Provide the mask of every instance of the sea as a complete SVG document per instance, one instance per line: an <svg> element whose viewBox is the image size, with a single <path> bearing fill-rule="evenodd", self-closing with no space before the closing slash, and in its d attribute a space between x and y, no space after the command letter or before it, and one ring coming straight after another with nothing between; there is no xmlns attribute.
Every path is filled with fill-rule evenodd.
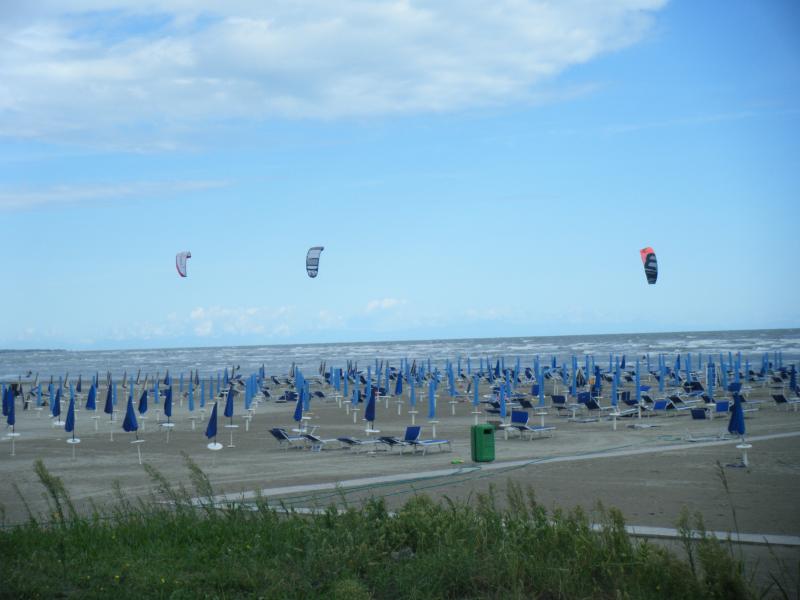
<svg viewBox="0 0 800 600"><path fill-rule="evenodd" d="M741 353L741 360L760 365L764 353L769 353L771 361L776 362L779 356L784 364L800 362L800 329L755 330L521 337L433 340L210 347L83 351L61 350L0 350L0 382L28 380L37 374L42 378L48 377L88 375L110 372L114 376L163 373L168 369L173 374L196 371L202 376L237 367L244 376L264 367L268 375L286 375L294 364L307 374L316 374L323 362L329 367L344 367L350 360L365 369L377 359L398 367L400 359L427 361L440 368L448 361L461 361L465 370L468 358L476 367L480 359L514 361L518 358L523 366L530 366L536 357L549 362L554 355L559 364L569 361L573 354L581 358L590 354L601 366L609 355L635 357L684 354L702 355L705 361L709 355Z"/></svg>

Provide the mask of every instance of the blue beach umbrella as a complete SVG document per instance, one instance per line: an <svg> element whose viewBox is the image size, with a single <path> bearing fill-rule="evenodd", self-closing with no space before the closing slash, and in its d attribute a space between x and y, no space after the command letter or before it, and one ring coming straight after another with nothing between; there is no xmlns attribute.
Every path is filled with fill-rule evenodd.
<svg viewBox="0 0 800 600"><path fill-rule="evenodd" d="M505 394L505 388L502 386L500 386L499 393L500 415L502 419L505 419L507 415L506 399Z"/></svg>
<svg viewBox="0 0 800 600"><path fill-rule="evenodd" d="M707 376L707 392L710 400L713 402L714 398L714 391L716 376L714 363L710 359L706 369L708 369Z"/></svg>
<svg viewBox="0 0 800 600"><path fill-rule="evenodd" d="M744 437L746 431L743 411L741 403L741 398L739 394L734 394L734 405L732 409L728 427L729 434L737 434L742 437Z"/></svg>
<svg viewBox="0 0 800 600"><path fill-rule="evenodd" d="M96 409L96 399L97 391L96 387L94 383L92 383L88 392L85 406L86 410L90 410L95 411Z"/></svg>
<svg viewBox="0 0 800 600"><path fill-rule="evenodd" d="M298 394L293 415L293 420L298 423L302 422L303 410L303 402L302 395Z"/></svg>
<svg viewBox="0 0 800 600"><path fill-rule="evenodd" d="M191 413L195 410L193 380L190 378L188 382L188 409Z"/></svg>
<svg viewBox="0 0 800 600"><path fill-rule="evenodd" d="M402 373L398 370L396 381L394 393L395 396L399 396L402 395L403 389L403 377Z"/></svg>
<svg viewBox="0 0 800 600"><path fill-rule="evenodd" d="M6 416L7 425L11 427L13 434L16 420L15 413L15 403L14 392L9 385L3 396L3 411Z"/></svg>
<svg viewBox="0 0 800 600"><path fill-rule="evenodd" d="M577 388L577 357L573 355L572 357L572 369L571 373L570 394L572 397L576 396Z"/></svg>
<svg viewBox="0 0 800 600"><path fill-rule="evenodd" d="M216 438L217 434L217 402L214 402L213 408L211 412L205 433L205 436L209 439Z"/></svg>
<svg viewBox="0 0 800 600"><path fill-rule="evenodd" d="M51 415L54 417L59 417L61 413L61 408L60 404L61 396L60 389L56 391L55 399L53 400L51 396Z"/></svg>
<svg viewBox="0 0 800 600"><path fill-rule="evenodd" d="M611 401L611 405L615 407L618 405L618 387L619 369L617 368L614 373L612 379Z"/></svg>
<svg viewBox="0 0 800 600"><path fill-rule="evenodd" d="M145 387L141 393L138 406L138 410L140 414L145 414L148 409L148 391Z"/></svg>
<svg viewBox="0 0 800 600"><path fill-rule="evenodd" d="M414 381L412 380L410 383L410 396L409 403L412 409L415 407L416 403L416 386Z"/></svg>
<svg viewBox="0 0 800 600"><path fill-rule="evenodd" d="M173 397L172 386L170 385L166 390L164 405L164 413L167 418L167 422L169 423L169 419L171 418L172 414Z"/></svg>
<svg viewBox="0 0 800 600"><path fill-rule="evenodd" d="M232 423L234 412L234 403L235 391L231 385L226 396L226 402L224 412L224 416L229 418Z"/></svg>
<svg viewBox="0 0 800 600"><path fill-rule="evenodd" d="M473 406L477 408L479 405L479 382L480 380L478 374L473 377Z"/></svg>
<svg viewBox="0 0 800 600"><path fill-rule="evenodd" d="M153 391L153 401L155 405L158 405L160 401L160 397L159 386L158 379L154 380Z"/></svg>
<svg viewBox="0 0 800 600"><path fill-rule="evenodd" d="M126 412L123 422L122 426L124 431L129 432L138 432L138 423L135 413L132 398L129 397L127 405ZM137 440L138 438L138 433L137 434Z"/></svg>
<svg viewBox="0 0 800 600"><path fill-rule="evenodd" d="M435 419L436 415L436 400L435 396L436 388L436 384L434 378L429 382L428 401L429 399L428 416L429 420Z"/></svg>
<svg viewBox="0 0 800 600"><path fill-rule="evenodd" d="M641 392L640 369L640 364L638 358L636 362L635 375L635 396L637 404L641 404Z"/></svg>
<svg viewBox="0 0 800 600"><path fill-rule="evenodd" d="M75 428L75 404L74 399L70 399L65 424L65 431L72 433L72 437L75 438L74 432Z"/></svg>
<svg viewBox="0 0 800 600"><path fill-rule="evenodd" d="M205 407L206 397L205 389L206 391L205 379L201 379L200 384L200 407L203 408Z"/></svg>
<svg viewBox="0 0 800 600"><path fill-rule="evenodd" d="M377 390L374 389L367 402L364 418L369 423L373 423L375 419L375 409Z"/></svg>
<svg viewBox="0 0 800 600"><path fill-rule="evenodd" d="M183 393L184 389L184 377L183 373L180 373L179 380L179 393Z"/></svg>
<svg viewBox="0 0 800 600"><path fill-rule="evenodd" d="M43 402L42 399L41 384L37 384L37 406L42 406Z"/></svg>

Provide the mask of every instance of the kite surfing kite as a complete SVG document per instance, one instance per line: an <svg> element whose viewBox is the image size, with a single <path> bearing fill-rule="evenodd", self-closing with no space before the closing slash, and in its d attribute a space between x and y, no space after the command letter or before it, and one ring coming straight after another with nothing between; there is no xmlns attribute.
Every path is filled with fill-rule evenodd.
<svg viewBox="0 0 800 600"><path fill-rule="evenodd" d="M187 278L187 259L192 257L191 252L187 251L182 251L184 252L179 252L176 256L176 268L180 277Z"/></svg>
<svg viewBox="0 0 800 600"><path fill-rule="evenodd" d="M647 247L640 250L640 254L648 284L655 284L658 276L658 270L656 256L654 251L651 247Z"/></svg>
<svg viewBox="0 0 800 600"><path fill-rule="evenodd" d="M320 255L324 248L320 246L309 248L306 259L306 265L307 273L310 278L315 278L318 273Z"/></svg>

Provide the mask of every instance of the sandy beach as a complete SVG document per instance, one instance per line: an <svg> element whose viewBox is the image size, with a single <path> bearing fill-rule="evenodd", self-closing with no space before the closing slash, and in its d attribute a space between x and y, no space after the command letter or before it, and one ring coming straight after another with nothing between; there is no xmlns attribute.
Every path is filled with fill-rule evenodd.
<svg viewBox="0 0 800 600"><path fill-rule="evenodd" d="M792 563L800 556L800 516L796 510L800 483L800 413L776 406L771 397L772 389L756 384L748 394L748 407L758 409L746 413L749 468L726 466L741 463L739 440L727 435L727 416L697 422L685 411L651 417L617 419L617 429L604 414L595 421L574 420L550 407L550 388L543 414L531 414L531 421L556 427L552 437L526 439L496 431L494 462L472 463L470 455L470 427L475 421L472 404L463 398L453 404L443 388L437 403L436 437L452 441L452 452L431 448L426 454L383 450L355 452L330 441L321 451L280 447L268 430L275 427L293 428L294 403L259 402L248 420L238 401L232 429L220 412L218 441L224 446L220 452L209 452L204 432L210 410L189 412L186 402L175 401L172 420L175 426L166 430L161 406L152 404L139 430L143 460L161 471L171 482L189 484L184 452L208 474L216 492L234 500L258 493L301 510L379 494L394 508L416 493L464 500L492 489L502 504L509 481L532 490L547 508L580 506L590 513L598 503L621 510L629 526L674 528L683 510L701 515L708 530L756 535L792 536L788 545L741 545L748 563L759 570L770 552ZM18 410L13 457L10 438L0 441L0 474L7 483L0 490L7 524L22 522L28 516L17 490L35 513L47 509L32 464L41 458L49 470L63 479L78 509L89 511L91 503L112 503L115 480L129 498L150 494L154 487L138 461L134 435L121 430L123 402L113 424L103 412L77 411L75 460L64 427L54 427L46 409ZM355 418L327 385L317 383L310 388L323 390L327 398L312 402L308 423L321 438L403 435L410 422L408 395L378 399L373 433L367 435L362 404ZM416 423L423 426L422 438L432 438L432 424L428 422L426 394L417 401ZM499 421L499 416L478 414L478 422ZM488 384L482 383L481 396L489 393ZM273 399L285 388L272 388ZM724 471L728 490L723 484L719 470Z"/></svg>

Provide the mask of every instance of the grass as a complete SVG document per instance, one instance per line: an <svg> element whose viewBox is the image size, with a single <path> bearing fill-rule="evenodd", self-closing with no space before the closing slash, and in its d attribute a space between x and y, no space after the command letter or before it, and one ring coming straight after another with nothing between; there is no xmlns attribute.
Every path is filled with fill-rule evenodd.
<svg viewBox="0 0 800 600"><path fill-rule="evenodd" d="M312 516L272 509L262 498L249 507L214 508L209 502L191 506L190 496L209 498L214 492L205 474L185 456L193 489L175 488L154 467L145 467L156 487L152 497L131 503L117 486L113 509L93 508L89 516L78 515L62 482L37 461L35 469L48 497L49 515L0 531L0 598L281 598L379 599L502 598L656 598L757 598L776 590L756 591L745 577L741 561L727 546L708 536L691 542L687 515L683 523L688 556L681 557L665 548L629 538L619 511L597 507L604 528L597 533L583 511L547 511L537 502L534 493L509 483L507 508L500 509L492 494L478 496L469 502L435 501L424 495L412 497L397 513L389 513L382 499L371 499L356 507L329 507Z"/></svg>

